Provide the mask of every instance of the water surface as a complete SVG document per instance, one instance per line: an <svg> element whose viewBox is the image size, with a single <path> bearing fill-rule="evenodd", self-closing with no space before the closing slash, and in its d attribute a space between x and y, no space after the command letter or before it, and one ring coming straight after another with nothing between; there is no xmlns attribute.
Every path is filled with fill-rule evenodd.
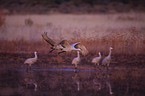
<svg viewBox="0 0 145 96"><path fill-rule="evenodd" d="M30 95L31 96L144 96L145 92L144 93L145 87L144 89L145 82L145 78L142 72L134 71L124 71L100 70L79 69L41 69L33 68L30 70L21 69L17 68L13 68L11 69L0 69L1 72L0 77L0 95L4 96L5 95L9 96L11 95L26 96Z"/></svg>

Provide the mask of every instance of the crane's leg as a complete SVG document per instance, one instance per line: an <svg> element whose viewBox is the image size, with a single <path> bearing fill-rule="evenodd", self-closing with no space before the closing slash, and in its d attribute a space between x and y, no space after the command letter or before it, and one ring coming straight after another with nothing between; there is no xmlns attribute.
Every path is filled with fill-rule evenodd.
<svg viewBox="0 0 145 96"><path fill-rule="evenodd" d="M99 70L101 70L98 62L97 65L97 66Z"/></svg>
<svg viewBox="0 0 145 96"><path fill-rule="evenodd" d="M28 64L27 67L26 72L28 73L29 68Z"/></svg>
<svg viewBox="0 0 145 96"><path fill-rule="evenodd" d="M108 72L108 66L106 67L107 69Z"/></svg>
<svg viewBox="0 0 145 96"><path fill-rule="evenodd" d="M107 65L109 68L109 63Z"/></svg>
<svg viewBox="0 0 145 96"><path fill-rule="evenodd" d="M93 66L96 67L96 63L94 63Z"/></svg>
<svg viewBox="0 0 145 96"><path fill-rule="evenodd" d="M77 69L77 64L75 64L75 69Z"/></svg>
<svg viewBox="0 0 145 96"><path fill-rule="evenodd" d="M109 62L106 67L107 69L107 73L109 69Z"/></svg>
<svg viewBox="0 0 145 96"><path fill-rule="evenodd" d="M31 69L31 64L30 67L30 72L32 68Z"/></svg>

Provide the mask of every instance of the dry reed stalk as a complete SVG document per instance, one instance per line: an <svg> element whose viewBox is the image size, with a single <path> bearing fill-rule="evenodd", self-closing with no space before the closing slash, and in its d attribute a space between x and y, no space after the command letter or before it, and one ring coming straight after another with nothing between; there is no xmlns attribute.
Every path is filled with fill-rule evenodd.
<svg viewBox="0 0 145 96"><path fill-rule="evenodd" d="M97 54L100 50L104 55L108 55L108 49L111 45L114 49L112 54L127 54L125 55L134 54L136 55L141 54L145 54L144 50L145 48L145 41L144 37L145 35L144 31L145 27L144 24L145 18L144 13L136 13L138 14L130 13L121 13L123 14L119 14L97 15L40 15L42 16L36 15L30 15L29 18L31 18L33 22L33 26L29 27L30 26L26 26L24 21L29 17L27 16L20 16L22 15L14 16L7 16L6 19L6 23L5 27L1 27L0 29L1 33L0 34L1 44L0 51L8 52L9 51L30 51L39 50L39 51L44 53L49 51L49 46L51 45L47 44L44 40L43 41L41 35L44 31L48 32L48 36L52 38L54 40L58 42L64 39L67 39L70 43L71 44L78 42L80 42L86 46L89 51L91 55ZM3 40L6 40L6 43L3 43Z"/></svg>

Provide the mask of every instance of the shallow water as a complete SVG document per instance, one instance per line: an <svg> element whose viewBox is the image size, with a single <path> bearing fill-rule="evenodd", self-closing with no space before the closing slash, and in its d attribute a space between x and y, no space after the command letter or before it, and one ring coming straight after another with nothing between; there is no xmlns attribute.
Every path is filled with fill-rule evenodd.
<svg viewBox="0 0 145 96"><path fill-rule="evenodd" d="M82 69L60 69L56 68L58 69L30 69L32 70L29 69L28 71L103 71L101 70L96 70ZM26 71L26 69L13 68L13 70L22 71Z"/></svg>
<svg viewBox="0 0 145 96"><path fill-rule="evenodd" d="M144 96L145 92L144 93L145 87L144 89L145 81L145 77L143 73L134 71L127 71L123 72L121 71L101 70L78 69L41 69L33 68L30 70L26 71L26 69L13 68L11 69L0 69L0 91L1 89L0 94L1 96L8 95L6 96L15 95L22 96L20 95L27 96L111 96Z"/></svg>

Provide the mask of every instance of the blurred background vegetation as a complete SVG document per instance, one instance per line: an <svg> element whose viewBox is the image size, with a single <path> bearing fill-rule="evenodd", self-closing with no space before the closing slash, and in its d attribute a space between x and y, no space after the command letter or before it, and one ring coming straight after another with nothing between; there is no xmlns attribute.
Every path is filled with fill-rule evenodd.
<svg viewBox="0 0 145 96"><path fill-rule="evenodd" d="M83 43L91 53L98 53L98 50L108 53L108 49L111 45L114 49L113 53L120 54L145 54L145 37L145 23L144 25L145 19L145 0L6 0L0 0L0 44L4 47L0 47L0 52L19 51L32 51L32 49L36 50L35 48L40 51L40 50L44 51L44 46L46 42L43 41L41 35L43 32L47 32L50 37L57 41L59 41L65 38L66 39L73 43L79 41ZM36 42L37 47L32 46ZM46 47L45 51L47 52L48 48ZM29 48L25 47L31 45Z"/></svg>

